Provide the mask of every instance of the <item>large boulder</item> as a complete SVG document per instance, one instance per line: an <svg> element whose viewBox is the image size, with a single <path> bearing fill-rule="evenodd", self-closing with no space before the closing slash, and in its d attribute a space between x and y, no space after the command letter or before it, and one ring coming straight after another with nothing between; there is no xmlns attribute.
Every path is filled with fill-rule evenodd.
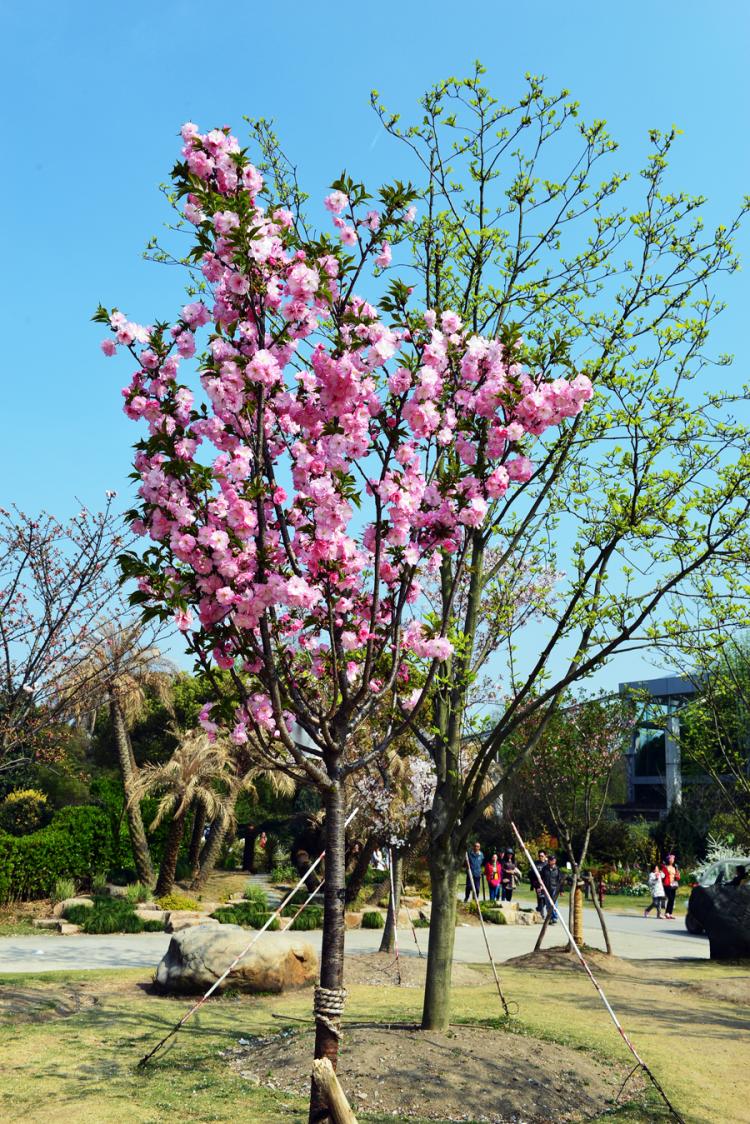
<svg viewBox="0 0 750 1124"><path fill-rule="evenodd" d="M744 885L735 888L727 883L708 887L697 886L692 890L689 906L690 914L706 932L710 943L710 956L712 960L729 960L750 958L750 886Z"/></svg>
<svg viewBox="0 0 750 1124"><path fill-rule="evenodd" d="M156 983L162 989L169 992L199 993L208 989L252 939L252 932L240 926L227 924L199 926L186 929L174 935L165 955L157 968ZM302 987L316 982L318 971L318 957L312 945L297 938L295 934L278 932L259 937L253 947L231 971L221 986L248 993L279 993L287 989Z"/></svg>

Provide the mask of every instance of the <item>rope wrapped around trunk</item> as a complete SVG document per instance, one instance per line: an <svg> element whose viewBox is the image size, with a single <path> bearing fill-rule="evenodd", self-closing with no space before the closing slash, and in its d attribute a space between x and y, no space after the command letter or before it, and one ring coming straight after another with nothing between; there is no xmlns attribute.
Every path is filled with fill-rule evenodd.
<svg viewBox="0 0 750 1124"><path fill-rule="evenodd" d="M314 1015L316 1022L324 1026L340 1041L343 1037L340 1028L332 1020L339 1020L343 1014L347 993L346 988L329 989L321 986L316 986L314 994Z"/></svg>

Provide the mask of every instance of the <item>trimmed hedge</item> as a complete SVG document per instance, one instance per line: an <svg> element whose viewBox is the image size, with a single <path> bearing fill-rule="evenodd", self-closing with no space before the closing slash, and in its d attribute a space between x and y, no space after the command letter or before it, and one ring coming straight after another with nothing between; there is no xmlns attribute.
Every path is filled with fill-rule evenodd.
<svg viewBox="0 0 750 1124"><path fill-rule="evenodd" d="M109 817L102 809L92 806L66 807L59 811L48 826L30 834L16 837L0 831L0 903L50 896L58 879L71 878L78 883L89 881L95 873L104 871L111 865L113 848L112 832Z"/></svg>
<svg viewBox="0 0 750 1124"><path fill-rule="evenodd" d="M289 931L307 931L322 928L323 920L323 910L319 907L310 905L307 909L302 911L299 916L297 916L289 927Z"/></svg>

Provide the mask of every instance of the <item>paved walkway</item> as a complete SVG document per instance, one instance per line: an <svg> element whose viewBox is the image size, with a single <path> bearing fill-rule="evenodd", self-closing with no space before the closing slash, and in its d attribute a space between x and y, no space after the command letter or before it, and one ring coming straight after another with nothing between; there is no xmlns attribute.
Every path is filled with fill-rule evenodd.
<svg viewBox="0 0 750 1124"><path fill-rule="evenodd" d="M167 949L171 937L167 934L124 934L101 936L78 935L69 937L42 933L38 936L0 938L0 973L23 973L59 970L66 971L105 968L155 967ZM708 940L688 935L681 918L671 922L613 913L607 917L614 954L622 957L640 959L660 959L709 958ZM498 962L531 951L539 932L538 926L487 926L492 952ZM459 925L456 931L455 960L475 964L487 958L481 930L478 926ZM378 930L353 930L346 933L346 947L349 952L374 952L379 946L381 934ZM603 948L601 934L593 910L586 909L584 933L587 944ZM411 929L398 930L400 947L403 955L417 955ZM545 948L566 942L561 927L547 930ZM416 931L423 953L427 950L428 929ZM321 935L318 930L299 935L319 945Z"/></svg>

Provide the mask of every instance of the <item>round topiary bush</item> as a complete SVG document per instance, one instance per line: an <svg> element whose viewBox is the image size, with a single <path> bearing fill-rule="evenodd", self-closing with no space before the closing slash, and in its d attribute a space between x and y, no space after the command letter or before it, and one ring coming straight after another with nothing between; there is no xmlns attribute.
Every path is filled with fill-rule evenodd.
<svg viewBox="0 0 750 1124"><path fill-rule="evenodd" d="M48 820L49 816L47 797L43 792L33 789L11 791L0 803L0 828L12 835L17 836L27 835L38 830Z"/></svg>
<svg viewBox="0 0 750 1124"><path fill-rule="evenodd" d="M364 929L383 929L385 925L385 921L383 916L380 912L374 911L368 911L363 914L362 918L361 927Z"/></svg>

